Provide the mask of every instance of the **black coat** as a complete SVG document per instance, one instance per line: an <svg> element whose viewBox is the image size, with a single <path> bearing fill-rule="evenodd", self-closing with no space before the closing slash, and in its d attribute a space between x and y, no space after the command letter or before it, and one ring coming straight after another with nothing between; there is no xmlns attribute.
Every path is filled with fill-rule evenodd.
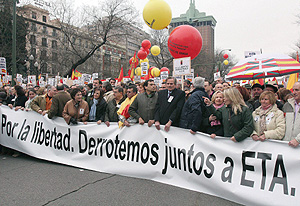
<svg viewBox="0 0 300 206"><path fill-rule="evenodd" d="M171 92L170 97L173 98L170 102L167 100L171 100L168 96L168 90L162 90L158 92L158 98L155 109L155 121L161 122L159 123L165 125L170 119L172 122L172 126L179 126L179 121L181 113L185 100L185 92L177 89L175 89Z"/></svg>
<svg viewBox="0 0 300 206"><path fill-rule="evenodd" d="M24 95L22 96L18 96L15 101L13 106L16 107L18 106L25 107L25 102L29 99Z"/></svg>
<svg viewBox="0 0 300 206"><path fill-rule="evenodd" d="M206 113L206 108L203 97L205 97L209 98L208 94L205 92L204 88L196 88L196 89L192 91L191 95L185 103L183 107L180 119L180 123L179 125L181 128L190 129L193 131L201 131L202 126L202 122L204 118L203 114Z"/></svg>
<svg viewBox="0 0 300 206"><path fill-rule="evenodd" d="M103 97L100 102L98 100L98 104L96 106L96 116L94 121L102 120L100 121L104 122L105 116L105 112L107 107L107 103L104 99ZM93 101L90 101L89 104L89 108L91 111L91 106L93 105Z"/></svg>

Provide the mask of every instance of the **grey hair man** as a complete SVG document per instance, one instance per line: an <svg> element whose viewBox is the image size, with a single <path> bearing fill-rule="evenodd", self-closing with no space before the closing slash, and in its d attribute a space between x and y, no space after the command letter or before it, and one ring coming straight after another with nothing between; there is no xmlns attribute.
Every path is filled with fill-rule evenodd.
<svg viewBox="0 0 300 206"><path fill-rule="evenodd" d="M201 131L204 132L204 131L200 129L205 128L201 126L203 120L207 113L203 97L205 97L209 98L208 94L205 91L204 87L205 79L201 77L196 77L194 82L194 86L195 88L191 93L190 97L188 99L185 103L182 110L179 126L182 128L189 129L191 134L195 134L197 131Z"/></svg>

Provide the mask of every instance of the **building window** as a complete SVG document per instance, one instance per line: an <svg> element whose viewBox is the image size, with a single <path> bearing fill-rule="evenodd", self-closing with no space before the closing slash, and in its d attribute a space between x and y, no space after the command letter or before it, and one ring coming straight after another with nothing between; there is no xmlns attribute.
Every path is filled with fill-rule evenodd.
<svg viewBox="0 0 300 206"><path fill-rule="evenodd" d="M47 51L46 50L42 50L41 53L41 57L40 55L41 60L46 60L47 56Z"/></svg>
<svg viewBox="0 0 300 206"><path fill-rule="evenodd" d="M58 60L58 56L56 52L55 54L53 51L52 56L52 61L57 61Z"/></svg>
<svg viewBox="0 0 300 206"><path fill-rule="evenodd" d="M46 38L42 38L42 46L48 47L47 46L47 39Z"/></svg>
<svg viewBox="0 0 300 206"><path fill-rule="evenodd" d="M36 36L35 35L31 35L30 38L30 44L35 45L36 45Z"/></svg>
<svg viewBox="0 0 300 206"><path fill-rule="evenodd" d="M32 12L32 17L33 19L37 19L36 12Z"/></svg>
<svg viewBox="0 0 300 206"><path fill-rule="evenodd" d="M34 23L32 23L31 26L31 30L33 31L37 31L37 25Z"/></svg>
<svg viewBox="0 0 300 206"><path fill-rule="evenodd" d="M54 37L58 36L57 35L56 29L53 29L52 36Z"/></svg>
<svg viewBox="0 0 300 206"><path fill-rule="evenodd" d="M43 18L43 22L47 22L47 20L46 16L43 16L42 20Z"/></svg>
<svg viewBox="0 0 300 206"><path fill-rule="evenodd" d="M41 69L41 73L47 73L48 69L47 67L47 63L46 62L42 62L40 67Z"/></svg>
<svg viewBox="0 0 300 206"><path fill-rule="evenodd" d="M42 33L44 34L48 34L47 29L46 25L45 27L44 25L43 28Z"/></svg>
<svg viewBox="0 0 300 206"><path fill-rule="evenodd" d="M52 40L52 47L53 49L57 49L57 41L56 40Z"/></svg>

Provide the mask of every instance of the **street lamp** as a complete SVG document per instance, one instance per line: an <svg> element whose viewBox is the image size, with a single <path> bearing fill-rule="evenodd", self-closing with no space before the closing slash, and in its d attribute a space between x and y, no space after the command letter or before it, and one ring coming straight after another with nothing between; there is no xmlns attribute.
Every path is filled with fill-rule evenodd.
<svg viewBox="0 0 300 206"><path fill-rule="evenodd" d="M27 73L27 76L29 76L33 70L33 64L34 56L32 54L29 56L30 64L30 68Z"/></svg>
<svg viewBox="0 0 300 206"><path fill-rule="evenodd" d="M37 73L37 77L39 75L38 72L38 66L39 66L38 62L35 62L34 64L35 70Z"/></svg>

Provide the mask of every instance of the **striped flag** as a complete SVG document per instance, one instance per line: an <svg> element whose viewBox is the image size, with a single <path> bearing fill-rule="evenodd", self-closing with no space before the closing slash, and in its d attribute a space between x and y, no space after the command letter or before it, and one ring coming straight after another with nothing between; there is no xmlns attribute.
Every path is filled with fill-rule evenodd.
<svg viewBox="0 0 300 206"><path fill-rule="evenodd" d="M287 87L286 87L287 89L292 91L293 86L298 80L298 76L299 74L297 73L293 73L295 74L291 74L288 80ZM299 61L299 55L297 51L297 57L296 59L298 63Z"/></svg>

